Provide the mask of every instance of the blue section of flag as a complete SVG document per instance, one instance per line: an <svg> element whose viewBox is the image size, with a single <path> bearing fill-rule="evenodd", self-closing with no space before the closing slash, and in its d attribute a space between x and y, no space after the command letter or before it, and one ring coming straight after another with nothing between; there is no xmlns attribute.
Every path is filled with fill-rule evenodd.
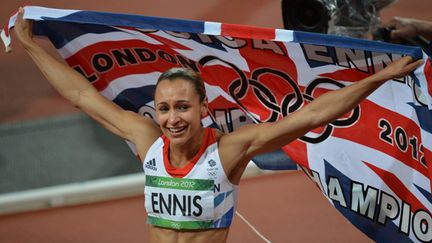
<svg viewBox="0 0 432 243"><path fill-rule="evenodd" d="M341 213L354 225L369 237L374 240L378 242L413 242L407 235L401 233L398 228L391 220L387 220L386 224L382 225L366 217L359 215L344 207L340 205L338 201L333 201L336 209ZM351 189L352 181L346 176L334 167L328 161L324 160L325 172L327 182L330 177L334 177L338 178L344 196L347 203L347 207L350 207L351 197ZM376 210L379 210L379 205L377 205Z"/></svg>
<svg viewBox="0 0 432 243"><path fill-rule="evenodd" d="M420 81L419 80L416 75L413 74L415 73L411 73L410 76L413 80L415 85L418 85L416 86L421 87Z"/></svg>
<svg viewBox="0 0 432 243"><path fill-rule="evenodd" d="M296 164L282 149L278 149L269 153L262 154L255 156L252 160L260 169L269 170L294 170L298 169Z"/></svg>
<svg viewBox="0 0 432 243"><path fill-rule="evenodd" d="M86 11L82 11L62 18L50 18L44 17L45 21L36 21L33 28L34 35L47 36L57 49L61 48L70 41L84 34L92 33L99 34L113 32L120 32L120 30L110 26L125 27L131 27L145 29L165 30L169 31L184 32L190 33L191 39L211 48L227 52L225 46L215 36L207 35L212 41L208 42L203 41L198 35L204 32L204 22L198 21L185 20L153 17L140 16L120 14L98 13L99 19ZM138 18L144 22L137 24L134 20ZM92 20L85 21L90 18Z"/></svg>
<svg viewBox="0 0 432 243"><path fill-rule="evenodd" d="M412 103L407 103L412 107L413 107L417 115L418 121L419 119L419 124L422 129L430 133L432 133L432 110L429 110L428 107L424 106L419 106Z"/></svg>
<svg viewBox="0 0 432 243"><path fill-rule="evenodd" d="M61 18L44 18L45 20L60 21L64 21L76 23L84 23L106 25L122 27L123 26L145 29L165 30L183 32L200 33L204 32L204 21L198 21L181 19L167 18L143 16L127 14L123 14L89 11L80 11Z"/></svg>
<svg viewBox="0 0 432 243"><path fill-rule="evenodd" d="M423 56L421 48L387 43L376 41L346 37L342 37L322 34L305 32L299 31L294 31L294 42L306 44L310 44L326 46L330 46L340 48L345 48L359 50L364 50L382 53L393 53L412 56L416 59L421 59Z"/></svg>
<svg viewBox="0 0 432 243"><path fill-rule="evenodd" d="M414 185L423 195L432 205L432 194L421 187L417 185L414 184Z"/></svg>
<svg viewBox="0 0 432 243"><path fill-rule="evenodd" d="M207 37L211 39L211 41L209 42L203 42L199 36L197 35L199 34L192 33L191 35L191 39L208 47L211 48L226 52L227 51L226 49L220 40L219 40L214 36L210 35L206 35ZM221 38L223 38L222 36Z"/></svg>
<svg viewBox="0 0 432 243"><path fill-rule="evenodd" d="M152 101L153 101L153 96L155 88L155 85L147 85L149 86L145 86L137 88L133 88L127 89L118 94L116 98L112 101L121 107L126 110L137 112L143 106Z"/></svg>
<svg viewBox="0 0 432 243"><path fill-rule="evenodd" d="M40 35L47 36L53 44L57 49L61 48L68 43L74 39L82 35L92 33L99 34L120 31L116 29L108 26L101 25L83 24L78 25L74 23L63 22L53 21L35 21L34 24L33 31L35 35Z"/></svg>

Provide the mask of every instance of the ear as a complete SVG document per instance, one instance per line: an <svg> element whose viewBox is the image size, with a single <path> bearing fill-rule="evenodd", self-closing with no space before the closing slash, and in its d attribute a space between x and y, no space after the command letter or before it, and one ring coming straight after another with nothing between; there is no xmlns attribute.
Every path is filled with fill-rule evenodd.
<svg viewBox="0 0 432 243"><path fill-rule="evenodd" d="M201 103L201 111L200 109L201 114L201 118L203 118L207 116L208 110L208 99L206 96L205 98Z"/></svg>

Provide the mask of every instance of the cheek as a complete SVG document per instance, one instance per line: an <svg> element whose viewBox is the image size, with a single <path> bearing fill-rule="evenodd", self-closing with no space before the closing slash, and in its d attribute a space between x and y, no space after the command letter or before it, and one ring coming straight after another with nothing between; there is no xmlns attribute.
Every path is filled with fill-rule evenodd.
<svg viewBox="0 0 432 243"><path fill-rule="evenodd" d="M187 112L183 112L179 114L181 120L185 121L186 122L191 124L196 123L198 122L196 121L200 121L199 115L196 110L190 110Z"/></svg>
<svg viewBox="0 0 432 243"><path fill-rule="evenodd" d="M194 123L199 124L201 124L201 119L202 117L200 112L198 111L199 112L194 112L193 117L192 115L190 119L194 121Z"/></svg>
<svg viewBox="0 0 432 243"><path fill-rule="evenodd" d="M156 112L155 117L155 121L159 124L163 124L166 119L165 119L164 115L160 114L161 113Z"/></svg>

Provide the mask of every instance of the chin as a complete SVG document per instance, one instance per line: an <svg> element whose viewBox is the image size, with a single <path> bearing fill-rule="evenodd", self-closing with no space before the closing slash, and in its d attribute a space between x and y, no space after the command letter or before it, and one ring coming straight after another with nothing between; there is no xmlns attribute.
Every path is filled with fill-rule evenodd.
<svg viewBox="0 0 432 243"><path fill-rule="evenodd" d="M190 144L193 139L193 137L168 137L170 141L170 144L176 146L182 147L190 145Z"/></svg>

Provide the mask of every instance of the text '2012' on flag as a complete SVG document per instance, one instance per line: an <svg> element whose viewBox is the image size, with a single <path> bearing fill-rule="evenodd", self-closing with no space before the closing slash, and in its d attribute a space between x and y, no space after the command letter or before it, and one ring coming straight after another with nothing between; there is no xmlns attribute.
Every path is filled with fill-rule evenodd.
<svg viewBox="0 0 432 243"><path fill-rule="evenodd" d="M188 67L200 73L204 79L209 102L209 116L202 120L203 125L219 127L223 132L230 132L246 124L275 121L298 110L324 92L352 84L382 69L389 63L406 55L424 59L424 64L407 77L387 82L348 114L321 128L312 131L278 151L254 158L254 162L264 169L287 169L301 167L322 191L336 209L373 240L383 242L430 242L432 238L431 195L432 153L432 71L430 59L418 48L340 37L276 29L270 29L219 23L87 11L26 7L24 18L35 20L33 27L34 34L48 37L61 56L69 65L87 78L103 95L123 108L154 118L153 94L158 76L164 71L172 67ZM9 31L17 18L14 14L0 35L8 47L11 41Z"/></svg>

